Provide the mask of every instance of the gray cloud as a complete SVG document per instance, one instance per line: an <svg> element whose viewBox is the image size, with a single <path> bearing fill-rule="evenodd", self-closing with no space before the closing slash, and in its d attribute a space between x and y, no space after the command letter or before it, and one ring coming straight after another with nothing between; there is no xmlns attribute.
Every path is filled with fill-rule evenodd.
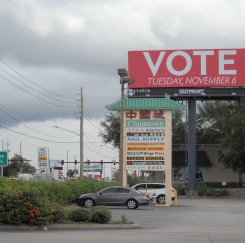
<svg viewBox="0 0 245 243"><path fill-rule="evenodd" d="M245 26L244 13L245 5L243 1L185 1L127 1L68 1L37 1L29 0L21 1L11 0L0 4L0 30L2 34L0 42L0 59L10 66L14 71L0 62L0 67L6 71L0 70L0 81L3 87L0 91L1 99L1 105L31 118L42 121L60 118L74 118L74 111L79 111L80 88L83 87L84 103L85 108L97 119L103 116L106 111L105 106L113 102L119 98L120 94L119 78L117 74L117 68L127 68L127 54L129 50L210 48L221 48L242 47L244 42L243 30ZM2 113L1 124L12 126L16 122ZM52 104L60 106L71 106L71 109L59 107ZM61 101L56 101L46 96L57 98ZM20 121L26 122L27 119L19 117ZM19 80L28 85L32 88L23 85ZM20 77L15 70L26 78Z"/></svg>

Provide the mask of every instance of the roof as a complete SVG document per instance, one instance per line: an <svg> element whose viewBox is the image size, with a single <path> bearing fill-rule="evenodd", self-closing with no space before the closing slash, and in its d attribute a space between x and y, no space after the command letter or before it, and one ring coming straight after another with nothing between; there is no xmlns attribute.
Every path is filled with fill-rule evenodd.
<svg viewBox="0 0 245 243"><path fill-rule="evenodd" d="M188 159L188 151L172 151L172 167L178 167L187 166L186 159L187 157ZM196 165L199 167L207 167L212 166L212 165L205 151L196 151Z"/></svg>
<svg viewBox="0 0 245 243"><path fill-rule="evenodd" d="M169 96L167 95L166 94L165 98L128 98L126 95L124 98L124 110L160 110L158 109L165 110L174 110L181 109L185 110L186 108L187 107L175 101L171 100ZM121 100L106 106L106 109L113 111L117 111L121 109Z"/></svg>

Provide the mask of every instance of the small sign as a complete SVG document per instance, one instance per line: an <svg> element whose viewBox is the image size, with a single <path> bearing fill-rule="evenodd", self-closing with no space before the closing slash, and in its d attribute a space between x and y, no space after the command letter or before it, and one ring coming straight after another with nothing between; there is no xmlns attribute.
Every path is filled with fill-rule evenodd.
<svg viewBox="0 0 245 243"><path fill-rule="evenodd" d="M1 151L0 154L0 166L7 166L8 164L8 156L7 152Z"/></svg>
<svg viewBox="0 0 245 243"><path fill-rule="evenodd" d="M61 167L61 160L50 160L50 167Z"/></svg>
<svg viewBox="0 0 245 243"><path fill-rule="evenodd" d="M226 181L224 180L222 180L222 186L226 186Z"/></svg>
<svg viewBox="0 0 245 243"><path fill-rule="evenodd" d="M38 163L39 168L41 169L45 169L47 166L47 161L45 160L39 160Z"/></svg>

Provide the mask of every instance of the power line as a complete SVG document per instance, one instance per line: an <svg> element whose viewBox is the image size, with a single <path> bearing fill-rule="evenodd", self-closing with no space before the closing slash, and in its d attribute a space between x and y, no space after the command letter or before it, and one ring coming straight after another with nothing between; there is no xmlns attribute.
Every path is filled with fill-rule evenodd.
<svg viewBox="0 0 245 243"><path fill-rule="evenodd" d="M58 107L65 108L71 108L73 107L68 107L55 104L47 101L34 95L23 89L17 85L12 82L1 75L0 76L1 77L15 86L25 92L34 97L47 103Z"/></svg>
<svg viewBox="0 0 245 243"><path fill-rule="evenodd" d="M34 129L33 129L26 125L22 123L10 115L1 108L0 109L1 110L7 115L17 122L33 131L34 131L43 135L56 138L72 138L70 137L59 137L45 134L41 132L37 131ZM72 137L74 137L73 135Z"/></svg>
<svg viewBox="0 0 245 243"><path fill-rule="evenodd" d="M0 67L1 71L2 70L10 76L22 84L34 91L48 98L56 101L61 102L68 104L74 104L74 102L68 102L60 100L58 100L54 98L40 92L26 84L15 77Z"/></svg>
<svg viewBox="0 0 245 243"><path fill-rule="evenodd" d="M0 126L1 127L7 130L20 134L27 137L35 139L49 142L58 143L63 143L61 144L65 143L63 144L68 143L78 143L81 141L73 142L60 142L48 140L34 137L32 136L21 133L8 128L1 125Z"/></svg>

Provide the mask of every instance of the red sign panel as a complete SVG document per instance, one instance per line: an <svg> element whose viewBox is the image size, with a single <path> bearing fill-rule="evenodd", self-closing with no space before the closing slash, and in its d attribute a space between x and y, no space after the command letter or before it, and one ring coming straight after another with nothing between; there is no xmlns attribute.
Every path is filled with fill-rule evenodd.
<svg viewBox="0 0 245 243"><path fill-rule="evenodd" d="M128 72L130 77L135 79L135 83L129 84L129 88L163 88L198 87L226 87L245 86L245 49L202 49L198 50L170 50L138 51L128 51Z"/></svg>

